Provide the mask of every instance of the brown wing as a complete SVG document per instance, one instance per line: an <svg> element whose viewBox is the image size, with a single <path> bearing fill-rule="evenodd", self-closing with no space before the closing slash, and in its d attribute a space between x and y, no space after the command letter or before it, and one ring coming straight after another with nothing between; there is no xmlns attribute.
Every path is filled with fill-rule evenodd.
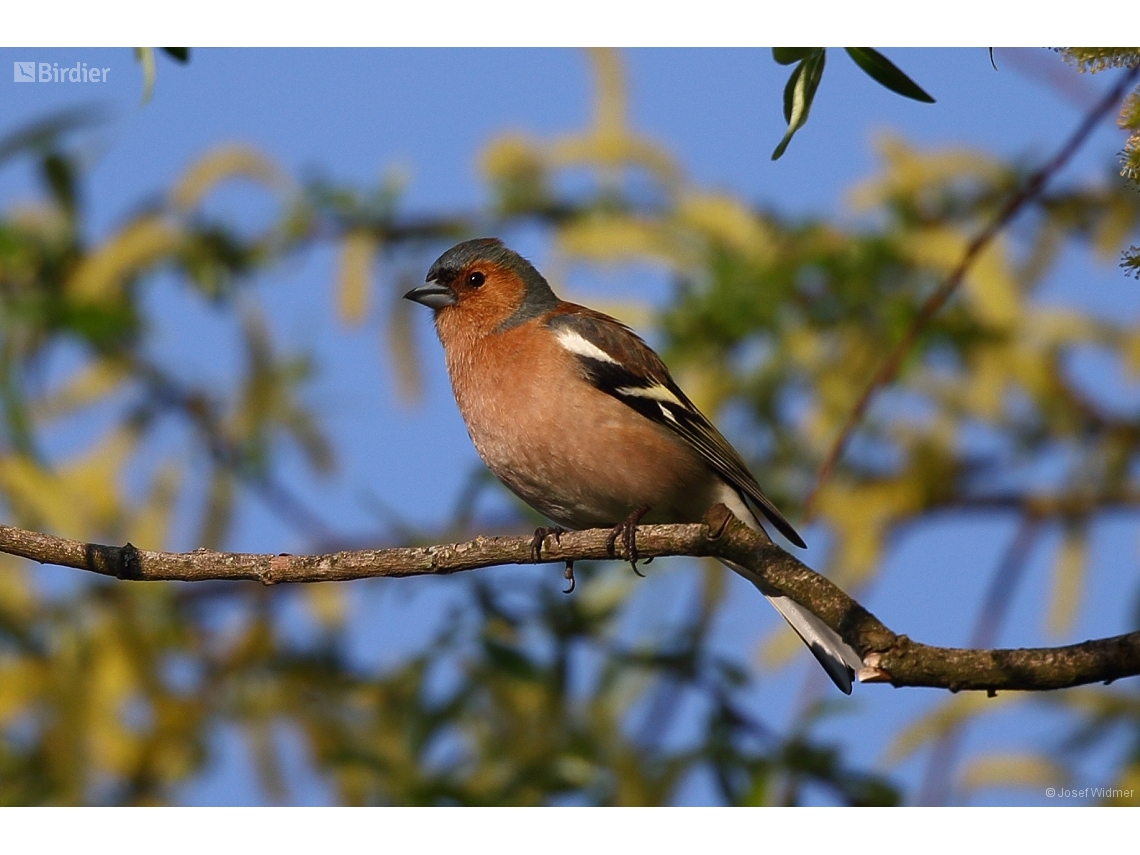
<svg viewBox="0 0 1140 855"><path fill-rule="evenodd" d="M578 358L591 382L600 390L621 401L643 416L675 433L698 451L707 464L741 494L754 502L782 535L801 548L807 545L763 492L738 453L675 383L659 356L631 330L612 317L574 304L564 303L546 322Z"/></svg>

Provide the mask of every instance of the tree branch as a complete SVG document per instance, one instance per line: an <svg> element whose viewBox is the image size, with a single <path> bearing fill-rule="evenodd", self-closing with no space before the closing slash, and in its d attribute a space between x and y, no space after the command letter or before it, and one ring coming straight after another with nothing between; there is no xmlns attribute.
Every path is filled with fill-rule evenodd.
<svg viewBox="0 0 1140 855"><path fill-rule="evenodd" d="M752 569L764 582L812 610L860 653L866 666L859 674L861 681L962 690L1049 690L1140 675L1140 632L1056 648L979 650L932 647L896 634L834 584L734 518L722 504L711 509L702 524L641 526L637 533L638 551L643 558L685 555L727 559ZM0 551L43 563L70 567L130 581L171 581L246 580L270 584L453 573L496 565L533 563L531 537L478 537L466 543L421 547L347 551L315 556L225 553L202 549L187 553L170 553L85 543L0 524ZM542 547L542 562L613 559L607 547L608 528L549 536Z"/></svg>

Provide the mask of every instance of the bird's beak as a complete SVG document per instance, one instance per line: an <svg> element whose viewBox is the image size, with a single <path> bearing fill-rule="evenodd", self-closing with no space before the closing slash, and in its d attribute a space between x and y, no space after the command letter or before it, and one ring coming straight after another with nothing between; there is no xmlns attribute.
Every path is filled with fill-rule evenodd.
<svg viewBox="0 0 1140 855"><path fill-rule="evenodd" d="M456 295L452 289L433 280L428 282L409 291L404 295L404 299L415 301L436 310L456 304L457 300Z"/></svg>

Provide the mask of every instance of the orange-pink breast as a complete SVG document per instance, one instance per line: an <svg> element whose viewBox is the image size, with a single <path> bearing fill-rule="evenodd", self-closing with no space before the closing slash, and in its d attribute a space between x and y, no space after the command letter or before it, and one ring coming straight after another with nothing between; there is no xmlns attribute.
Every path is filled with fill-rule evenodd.
<svg viewBox="0 0 1140 855"><path fill-rule="evenodd" d="M720 482L686 443L614 398L595 389L578 372L576 357L564 350L552 335L536 335L537 320L495 336L449 341L445 351L455 397L475 447L489 469L528 504L558 524L574 528L615 525L643 504L654 508L647 521L696 521L713 502Z"/></svg>

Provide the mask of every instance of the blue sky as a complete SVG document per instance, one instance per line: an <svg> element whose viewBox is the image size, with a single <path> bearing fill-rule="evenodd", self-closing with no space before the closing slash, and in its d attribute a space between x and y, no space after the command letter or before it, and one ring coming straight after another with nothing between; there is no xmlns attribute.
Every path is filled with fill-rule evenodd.
<svg viewBox="0 0 1140 855"><path fill-rule="evenodd" d="M477 174L477 154L492 135L513 128L544 140L583 127L590 119L592 80L586 55L570 49L202 49L182 68L160 56L153 100L140 106L141 74L128 49L0 49L0 135L60 107L101 102L111 107L112 121L83 139L91 169L85 186L92 240L106 236L146 199L163 192L194 158L220 142L245 142L263 151L289 175L317 173L364 187L394 169L407 177L403 211L471 211L490 201ZM697 186L726 189L785 214L852 217L845 200L849 187L875 170L874 136L886 129L921 147L970 146L1038 162L1053 153L1109 79L1073 76L1068 95L1042 83L1043 75L1068 71L1047 51L996 52L997 72L983 49L887 50L887 54L938 100L934 106L904 100L871 83L842 53L833 51L809 121L778 163L768 157L784 130L779 101L787 72L762 49L637 49L624 52L631 126L668 147ZM330 310L336 252L323 247L259 277L255 289L272 317L277 341L317 350L321 374L310 399L327 414L326 426L340 454L340 476L328 483L312 482L293 459L283 473L299 491L314 496L322 514L349 532L377 528L368 494L424 526L446 518L466 473L478 462L454 406L426 311L418 327L427 393L417 409L398 404L382 345L383 300L358 330L340 327ZM865 603L892 627L930 643L962 644L1011 526L998 520L948 520L902 537ZM428 635L432 606L446 595L446 579L353 589L354 646L364 664L382 664ZM1071 640L1126 631L1137 584L1135 520L1116 516L1095 526L1092 581ZM151 298L162 353L180 361L188 378L224 378L236 355L226 320L160 281ZM860 687L850 702L853 713L831 719L820 731L845 745L854 763L874 764L897 725L941 696L936 692ZM1107 315L1138 318L1134 285L1115 268L1069 252L1044 291L1044 299L1073 302ZM641 299L659 304L667 295L665 279L650 269L571 269L566 273L577 300ZM1054 539L1040 544L1001 643L1011 645L1046 643L1041 627ZM221 763L185 792L187 801L244 803L260 799L237 741L220 734ZM777 619L743 583L720 629L721 643L745 661ZM970 732L966 748L1031 746L1057 733L1054 718L1016 713ZM231 547L251 551L296 551L296 535L254 501L246 501ZM16 84L6 70L19 60L111 68L104 84ZM762 683L756 699L769 725L787 726L807 664L805 657ZM1059 180L1102 175L1112 169L1123 136L1108 122L1097 131ZM253 227L272 210L260 190L241 189L217 194L210 209ZM25 162L0 166L0 206L29 195L34 184ZM1094 361L1079 368L1090 382L1134 405L1140 395ZM533 235L520 235L521 248L542 268L550 249ZM984 803L1041 803L1036 793L982 793ZM297 785L298 801L321 801L326 795L316 780ZM912 784L923 765L915 760L899 770L899 780ZM698 779L682 795L694 803L708 797ZM642 597L668 596L669 586L649 583ZM660 576L684 576L682 561Z"/></svg>

